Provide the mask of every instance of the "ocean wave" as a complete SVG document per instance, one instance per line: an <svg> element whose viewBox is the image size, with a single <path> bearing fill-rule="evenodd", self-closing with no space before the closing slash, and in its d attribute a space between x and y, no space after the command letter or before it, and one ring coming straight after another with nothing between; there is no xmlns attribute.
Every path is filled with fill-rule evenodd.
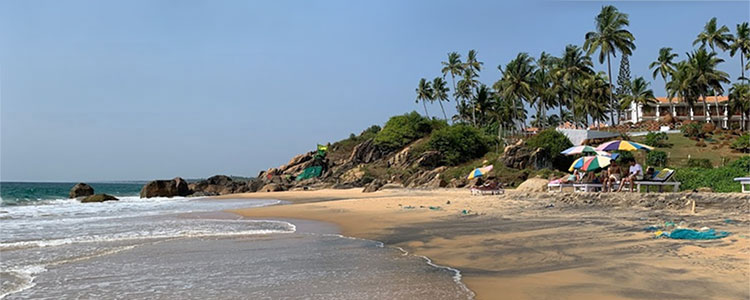
<svg viewBox="0 0 750 300"><path fill-rule="evenodd" d="M0 242L0 251L5 251L32 248L50 247L82 243L113 242L133 240L153 240L175 238L210 237L259 235L283 233L292 233L296 232L296 226L288 222L272 220L210 220L211 224L231 223L236 224L269 223L276 224L270 228L264 228L244 230L231 230L235 228L188 228L180 230L168 230L160 229L161 231L154 232L154 230L117 233L117 234L90 235L68 238L6 242ZM191 220L188 222L194 222L199 220Z"/></svg>

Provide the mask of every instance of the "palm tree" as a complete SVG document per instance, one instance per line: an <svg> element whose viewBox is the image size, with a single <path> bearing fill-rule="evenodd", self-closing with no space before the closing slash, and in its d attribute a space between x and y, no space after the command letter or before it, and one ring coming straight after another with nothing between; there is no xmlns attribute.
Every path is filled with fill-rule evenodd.
<svg viewBox="0 0 750 300"><path fill-rule="evenodd" d="M503 70L502 65L498 67L502 75L501 79L496 82L493 87L502 98L508 101L515 101L523 105L523 101L530 102L533 96L534 74L535 68L532 63L533 59L526 53L519 53L516 58L510 61Z"/></svg>
<svg viewBox="0 0 750 300"><path fill-rule="evenodd" d="M464 100L471 101L472 113L472 124L476 127L475 104L473 101L473 89L478 86L479 82L476 78L477 74L475 73L473 68L465 68L464 70L463 79L459 80L457 87L458 88L457 92L460 91Z"/></svg>
<svg viewBox="0 0 750 300"><path fill-rule="evenodd" d="M469 99L471 99L473 94L473 90L472 83L468 81L462 79L457 82L457 86L454 92L454 97L461 100L457 106L457 111L459 116L461 120L466 121L471 121L473 125L474 119L470 117L473 111L472 106L467 103ZM467 114L464 116L463 114Z"/></svg>
<svg viewBox="0 0 750 300"><path fill-rule="evenodd" d="M653 90L648 88L650 83L646 81L643 77L636 77L630 84L630 89L631 93L626 95L623 100L628 106L632 103L634 103L636 108L636 116L640 115L639 114L640 107L647 105L657 103ZM636 121L640 121L638 118Z"/></svg>
<svg viewBox="0 0 750 300"><path fill-rule="evenodd" d="M536 71L533 76L533 81L532 89L534 94L531 100L537 107L536 121L540 121L544 119L545 112L546 108L555 104L557 92L553 87L552 81L550 79L550 71L555 62L556 58L545 52L542 52L536 62ZM548 125L545 121L538 124L537 127L545 127Z"/></svg>
<svg viewBox="0 0 750 300"><path fill-rule="evenodd" d="M486 114L491 108L491 96L492 92L485 84L480 84L476 89L474 93L473 103L475 103L474 109L476 110L478 123L481 127L482 126L486 125Z"/></svg>
<svg viewBox="0 0 750 300"><path fill-rule="evenodd" d="M740 23L742 24L737 24L736 29L736 33L732 40L732 44L730 46L730 54L733 58L738 51L740 53L741 71L741 78L747 82L747 77L745 77L745 68L744 57L750 57L750 27L747 22Z"/></svg>
<svg viewBox="0 0 750 300"><path fill-rule="evenodd" d="M692 111L698 96L698 92L695 83L692 79L693 76L688 61L681 61L675 64L675 70L671 75L671 79L666 85L667 95L671 102L673 98L678 97L684 102L688 104L690 110Z"/></svg>
<svg viewBox="0 0 750 300"><path fill-rule="evenodd" d="M441 77L435 77L432 82L432 92L433 90L432 99L434 101L438 101L439 104L444 115L445 120L447 121L447 116L445 112L444 108L441 101L449 101L448 96L449 89L447 88L445 80Z"/></svg>
<svg viewBox="0 0 750 300"><path fill-rule="evenodd" d="M475 74L478 74L481 70L482 64L484 63L477 60L477 51L473 49L469 51L467 55L467 59L464 67L468 69L469 69L473 70Z"/></svg>
<svg viewBox="0 0 750 300"><path fill-rule="evenodd" d="M431 118L430 117L427 110L426 102L432 101L433 93L432 88L429 81L428 83L425 78L421 78L417 87L416 90L417 95L416 100L417 103L422 102L424 106L425 111L427 118Z"/></svg>
<svg viewBox="0 0 750 300"><path fill-rule="evenodd" d="M717 56L716 52L708 52L703 47L688 54L688 65L691 71L691 78L695 85L702 99L707 118L710 120L710 114L708 111L707 104L705 99L710 90L719 95L723 93L722 83L729 83L728 74L717 69L718 64L725 61ZM716 107L717 119L720 114L718 106L718 97L716 97Z"/></svg>
<svg viewBox="0 0 750 300"><path fill-rule="evenodd" d="M704 27L704 31L698 34L697 38L693 41L693 45L700 43L702 48L708 45L711 49L711 50L715 51L715 46L722 50L727 50L729 46L728 42L732 40L732 37L728 28L724 25L717 29L717 18L715 17L708 21Z"/></svg>
<svg viewBox="0 0 750 300"><path fill-rule="evenodd" d="M666 47L659 49L659 55L656 61L653 61L649 66L650 69L654 69L652 75L654 80L659 74L663 80L665 84L665 89L668 82L667 78L673 73L675 72L674 65L674 59L678 57L678 54L671 52L673 48ZM674 105L671 98L669 99L670 105L670 114L673 114L675 110Z"/></svg>
<svg viewBox="0 0 750 300"><path fill-rule="evenodd" d="M563 111L562 106L571 105L574 100L574 95L576 91L574 85L577 80L582 77L593 74L593 64L590 57L584 54L578 46L574 45L567 45L562 57L557 62L552 75L555 79L555 85L559 91L559 100L561 121L568 121L568 119L563 120L566 115Z"/></svg>
<svg viewBox="0 0 750 300"><path fill-rule="evenodd" d="M513 127L519 119L525 120L527 116L525 108L521 103L503 98L499 93L493 93L491 98L492 108L489 112L495 119L498 124L498 137L502 144L504 139L505 128Z"/></svg>
<svg viewBox="0 0 750 300"><path fill-rule="evenodd" d="M612 82L610 56L616 56L617 50L624 55L632 55L632 52L636 47L633 42L636 38L624 27L629 26L628 14L620 13L615 6L608 5L603 7L595 19L596 27L595 31L588 32L585 36L585 41L583 45L584 50L590 55L599 49L599 62L603 63L606 57L607 62L609 82L610 86L609 96L610 104L614 105L612 90ZM610 112L613 127L615 123L614 116L614 112ZM619 121L619 110L618 112L618 123Z"/></svg>
<svg viewBox="0 0 750 300"><path fill-rule="evenodd" d="M744 83L736 83L730 88L729 93L730 108L731 110L730 115L734 114L734 112L740 112L741 116L741 130L749 130L746 126L746 113L750 118L750 84Z"/></svg>
<svg viewBox="0 0 750 300"><path fill-rule="evenodd" d="M463 71L463 64L460 58L460 54L456 52L448 52L448 58L447 62L440 62L443 66L441 71L444 78L448 74L450 74L452 79L453 89L455 92L456 86L455 76L460 76ZM458 101L455 102L458 108Z"/></svg>

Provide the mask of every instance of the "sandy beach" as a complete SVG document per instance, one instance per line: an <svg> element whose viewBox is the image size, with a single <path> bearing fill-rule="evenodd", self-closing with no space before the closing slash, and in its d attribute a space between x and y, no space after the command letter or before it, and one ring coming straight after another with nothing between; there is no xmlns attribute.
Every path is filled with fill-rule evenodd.
<svg viewBox="0 0 750 300"><path fill-rule="evenodd" d="M479 299L750 299L750 215L747 210L750 196L737 194L649 194L590 195L576 198L569 194L525 193L510 190L501 196L469 196L468 191L461 189L419 190L399 189L364 194L358 189L340 190L298 191L225 195L217 198L266 198L284 200L292 204L231 211L252 218L289 218L322 221L337 224L344 235L381 241L390 246L400 247L413 254L427 256L436 263L456 268L462 272L464 282ZM653 225L663 225L668 221L687 228L709 227L721 231L731 231L730 237L716 240L677 240L658 237L643 228ZM686 199L696 201L696 213L691 213L691 204Z"/></svg>

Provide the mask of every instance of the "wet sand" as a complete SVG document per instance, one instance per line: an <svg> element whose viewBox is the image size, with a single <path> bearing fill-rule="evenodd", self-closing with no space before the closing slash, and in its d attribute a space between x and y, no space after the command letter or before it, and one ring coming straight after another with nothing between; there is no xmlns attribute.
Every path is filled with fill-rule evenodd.
<svg viewBox="0 0 750 300"><path fill-rule="evenodd" d="M639 195L613 196L606 195L591 201L564 200L561 194L507 192L504 196L469 196L467 190L390 190L366 194L357 189L225 195L218 198L269 198L290 201L290 205L234 210L241 215L260 218L294 218L330 222L338 225L344 235L382 241L387 245L401 247L412 253L429 257L436 263L461 269L465 284L476 293L477 299L750 299L750 214L746 210L750 195L722 195L721 201L709 201L713 196L705 195L699 199L695 215L687 203L676 205L687 194L679 194L643 197ZM654 238L654 234L643 230L646 226L660 224L670 220L687 228L708 227L732 233L729 237L717 240L695 241ZM675 199L669 208L653 208L665 199Z"/></svg>

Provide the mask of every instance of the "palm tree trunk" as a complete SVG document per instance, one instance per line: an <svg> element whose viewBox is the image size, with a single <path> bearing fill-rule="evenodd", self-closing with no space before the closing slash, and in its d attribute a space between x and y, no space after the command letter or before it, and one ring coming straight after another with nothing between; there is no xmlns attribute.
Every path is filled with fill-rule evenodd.
<svg viewBox="0 0 750 300"><path fill-rule="evenodd" d="M614 100L613 102L612 83L611 68L610 57L610 53L608 53L607 56L608 73L609 85L609 95L610 105L612 105L611 110L610 108L611 125L614 126L615 124L614 113L612 109L618 109L615 105ZM618 112L618 118L619 116L619 110ZM619 124L619 119L617 121Z"/></svg>
<svg viewBox="0 0 750 300"><path fill-rule="evenodd" d="M442 100L438 100L442 111L444 115L445 120L448 121L447 116L445 112L444 108L442 104Z"/></svg>
<svg viewBox="0 0 750 300"><path fill-rule="evenodd" d="M423 100L423 102L422 100L424 108L427 118L430 119L431 119L428 113L426 105L426 101Z"/></svg>
<svg viewBox="0 0 750 300"><path fill-rule="evenodd" d="M704 114L707 119L707 121L712 122L711 119L710 114L710 110L709 110L707 105L706 98L705 94L701 94L701 96L704 108Z"/></svg>
<svg viewBox="0 0 750 300"><path fill-rule="evenodd" d="M747 78L745 78L745 72L744 74L745 69L744 60L744 56L742 52L740 52L741 66L741 75L746 82L747 82Z"/></svg>
<svg viewBox="0 0 750 300"><path fill-rule="evenodd" d="M454 97L454 102L456 102L456 105L457 113L459 116L459 121L460 119L461 112L460 112L458 100L455 95L456 91L455 75L452 72L451 74L453 87ZM451 124L455 123L454 122L452 118L451 120Z"/></svg>
<svg viewBox="0 0 750 300"><path fill-rule="evenodd" d="M721 116L719 108L718 96L715 95L714 97L715 101L715 105L717 116L716 114L717 118L716 122L717 121L720 125Z"/></svg>

